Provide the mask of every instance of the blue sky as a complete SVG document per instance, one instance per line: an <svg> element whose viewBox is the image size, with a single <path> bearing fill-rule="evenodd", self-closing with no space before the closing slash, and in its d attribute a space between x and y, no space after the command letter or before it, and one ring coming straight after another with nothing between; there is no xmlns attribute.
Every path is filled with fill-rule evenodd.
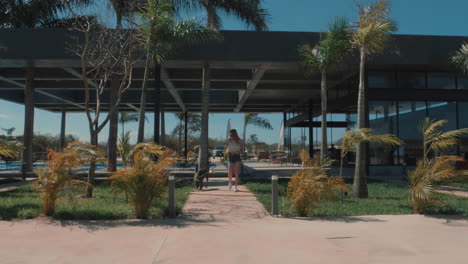
<svg viewBox="0 0 468 264"><path fill-rule="evenodd" d="M468 36L468 17L465 13L468 9L468 1L460 0L392 0L391 3L393 19L397 22L399 29L397 33L402 34L433 35L457 35ZM265 6L271 14L270 31L320 31L324 30L329 20L338 15L347 17L353 22L356 18L355 0L265 0ZM16 127L16 134L23 134L24 106L0 100L0 128ZM232 126L242 132L243 114L211 114L209 136L215 138L224 138L228 119L232 120ZM34 129L36 133L50 134L55 135L59 133L60 127L60 115L36 109ZM275 130L267 131L254 128L250 128L248 134L256 133L260 140L275 144L278 140L280 126L283 114L265 114L261 116L269 119ZM67 133L75 135L84 140L89 140L88 127L84 114L68 114L67 119ZM245 28L242 23L231 17L224 16L224 29L233 30L241 30ZM167 113L166 122L167 132L171 131L176 124L174 115ZM153 116L149 113L146 134L149 137L153 128ZM100 141L106 141L109 129L105 128L100 136ZM102 0L97 9L104 13L108 9ZM125 127L136 133L137 128L136 124L130 124ZM192 17L204 18L203 12L188 14ZM112 14L106 14L107 19L112 20ZM334 135L334 139L338 139L340 135ZM299 136L300 132L296 130L295 135Z"/></svg>

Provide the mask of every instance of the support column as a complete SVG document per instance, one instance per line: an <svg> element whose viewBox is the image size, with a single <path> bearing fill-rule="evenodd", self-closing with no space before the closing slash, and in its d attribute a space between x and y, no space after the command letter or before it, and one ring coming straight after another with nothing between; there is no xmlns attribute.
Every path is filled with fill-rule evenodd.
<svg viewBox="0 0 468 264"><path fill-rule="evenodd" d="M209 64L205 63L203 67L202 88L202 103L201 108L202 112L201 121L200 149L198 163L199 161L199 167L198 165L199 170L209 170L209 166L208 161L209 161L208 148L208 130L209 108L208 106L210 98L209 99L211 74Z"/></svg>
<svg viewBox="0 0 468 264"><path fill-rule="evenodd" d="M66 111L64 108L61 113L61 122L60 139L60 144L59 148L62 149L66 146L65 138L66 136Z"/></svg>
<svg viewBox="0 0 468 264"><path fill-rule="evenodd" d="M161 82L161 70L160 65L156 63L155 66L155 70L154 75L155 73L154 82L154 129L153 134L154 142L158 144L162 143L161 142L160 133L160 119L161 111L160 113L161 104L160 106L161 100L160 96Z"/></svg>
<svg viewBox="0 0 468 264"><path fill-rule="evenodd" d="M118 126L118 117L119 113L118 108L114 113L110 113L109 126L109 132L108 143L107 147L108 171L114 172L117 168L117 148ZM116 76L112 76L111 83L109 91L110 96L109 97L109 109L113 107L117 102L120 83L120 79Z"/></svg>
<svg viewBox="0 0 468 264"><path fill-rule="evenodd" d="M23 140L23 147L22 166L23 178L25 178L24 173L31 172L33 171L33 160L32 145L34 133L34 72L33 63L30 61L27 62L28 65L26 71L26 78L24 98L25 110L25 118Z"/></svg>
<svg viewBox="0 0 468 264"><path fill-rule="evenodd" d="M288 130L288 126L286 126L287 117L286 112L283 112L283 150L286 151L287 141L288 136L289 138L289 134L287 128Z"/></svg>
<svg viewBox="0 0 468 264"><path fill-rule="evenodd" d="M188 112L185 112L184 117L184 154L186 160L188 156Z"/></svg>
<svg viewBox="0 0 468 264"><path fill-rule="evenodd" d="M165 134L165 112L163 107L161 105L160 107L161 111L160 112L161 116L160 123L161 134L160 139L160 143L161 145L165 145L166 144L165 139L166 139Z"/></svg>
<svg viewBox="0 0 468 264"><path fill-rule="evenodd" d="M308 114L309 124L309 153L310 157L313 157L314 155L314 151L313 132L313 103L311 99L309 102Z"/></svg>

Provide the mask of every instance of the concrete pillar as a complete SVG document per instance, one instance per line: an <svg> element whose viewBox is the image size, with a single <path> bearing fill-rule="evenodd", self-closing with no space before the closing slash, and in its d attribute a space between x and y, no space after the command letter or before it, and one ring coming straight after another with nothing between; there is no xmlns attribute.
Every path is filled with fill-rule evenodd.
<svg viewBox="0 0 468 264"><path fill-rule="evenodd" d="M185 112L184 119L184 155L187 160L188 154L188 112Z"/></svg>
<svg viewBox="0 0 468 264"><path fill-rule="evenodd" d="M61 113L61 122L60 139L60 149L63 149L66 145L65 139L66 135L66 111L64 108Z"/></svg>
<svg viewBox="0 0 468 264"><path fill-rule="evenodd" d="M117 148L118 126L118 119L119 113L118 108L114 113L110 113L109 126L109 133L107 149L108 167L108 171L116 171L117 165ZM112 76L111 83L109 93L109 107L111 108L117 103L120 84L120 79L116 76Z"/></svg>
<svg viewBox="0 0 468 264"><path fill-rule="evenodd" d="M156 63L155 68L155 70L154 75L155 73L154 82L154 133L153 131L154 137L154 142L158 144L162 143L161 142L160 133L160 118L161 114L160 112L161 104L160 106L161 100L160 92L161 88L161 70L160 65Z"/></svg>
<svg viewBox="0 0 468 264"><path fill-rule="evenodd" d="M160 113L161 114L160 125L161 134L160 139L160 143L161 145L165 145L166 143L165 126L165 112L163 107L161 105L160 110L161 110Z"/></svg>
<svg viewBox="0 0 468 264"><path fill-rule="evenodd" d="M313 107L312 100L310 100L308 110L309 128L309 153L310 157L313 157L314 155L314 151L313 132Z"/></svg>
<svg viewBox="0 0 468 264"><path fill-rule="evenodd" d="M201 170L209 170L208 139L209 135L208 134L209 125L208 127L209 115L210 87L211 71L207 62L203 67L202 88L202 94L201 96L202 100L201 111L202 109L201 124L200 147L200 153L198 161L199 165L198 168Z"/></svg>
<svg viewBox="0 0 468 264"><path fill-rule="evenodd" d="M34 131L34 72L33 63L30 61L28 61L28 65L26 71L26 79L24 96L25 114L23 140L22 173L33 172L33 159L32 146Z"/></svg>

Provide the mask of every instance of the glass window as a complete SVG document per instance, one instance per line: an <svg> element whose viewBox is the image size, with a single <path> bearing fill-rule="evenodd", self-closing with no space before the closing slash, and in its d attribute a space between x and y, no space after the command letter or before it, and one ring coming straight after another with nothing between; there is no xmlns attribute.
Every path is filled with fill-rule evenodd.
<svg viewBox="0 0 468 264"><path fill-rule="evenodd" d="M399 117L399 132L398 134L399 138L403 140L405 144L400 149L400 159L402 156L402 161L409 165L416 165L417 160L422 159L423 155L423 138L422 133L419 128L421 123L426 117L426 102L406 101L398 101Z"/></svg>
<svg viewBox="0 0 468 264"><path fill-rule="evenodd" d="M461 76L457 78L458 82L458 89L468 89L468 77L465 76Z"/></svg>
<svg viewBox="0 0 468 264"><path fill-rule="evenodd" d="M431 89L455 89L455 78L453 74L449 73L428 73L427 77L428 79L428 88Z"/></svg>
<svg viewBox="0 0 468 264"><path fill-rule="evenodd" d="M375 134L392 134L397 135L397 111L396 102L388 101L369 101L369 117L370 127ZM370 165L398 165L398 152L396 147L394 147L382 144L370 144Z"/></svg>
<svg viewBox="0 0 468 264"><path fill-rule="evenodd" d="M405 89L424 89L425 87L425 73L423 72L400 72L399 75L399 81L398 88Z"/></svg>
<svg viewBox="0 0 468 264"><path fill-rule="evenodd" d="M444 131L448 131L457 129L456 112L456 102L428 102L428 109L429 117L435 121L444 120L448 121L441 129ZM457 151L456 145L450 149L449 153L443 153L447 154L456 155Z"/></svg>
<svg viewBox="0 0 468 264"><path fill-rule="evenodd" d="M371 88L394 88L395 86L395 74L392 72L388 72L370 71L368 74L368 87Z"/></svg>
<svg viewBox="0 0 468 264"><path fill-rule="evenodd" d="M458 103L459 117L459 128L468 128L468 102L460 102ZM466 159L468 159L468 134L463 134L460 140L459 145L460 155Z"/></svg>

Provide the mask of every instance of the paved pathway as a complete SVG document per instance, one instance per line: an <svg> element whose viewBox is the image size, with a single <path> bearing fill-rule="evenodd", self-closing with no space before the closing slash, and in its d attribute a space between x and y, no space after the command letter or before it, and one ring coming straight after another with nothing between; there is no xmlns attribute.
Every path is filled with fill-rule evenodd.
<svg viewBox="0 0 468 264"><path fill-rule="evenodd" d="M449 194L464 197L468 197L468 189L464 188L457 187L451 186L441 186L437 188L437 192Z"/></svg>
<svg viewBox="0 0 468 264"><path fill-rule="evenodd" d="M468 216L436 216L428 217L417 215L348 217L299 219L274 218L268 215L254 197L242 185L238 194L228 190L224 179L213 179L207 191L192 193L184 208L185 216L177 219L135 221L54 221L42 218L17 222L0 221L0 255L2 264L32 263L36 264L75 263L115 263L163 263L167 264L178 263L209 264L228 263L282 264L289 263L338 263L409 263L414 264L467 263L468 233Z"/></svg>

